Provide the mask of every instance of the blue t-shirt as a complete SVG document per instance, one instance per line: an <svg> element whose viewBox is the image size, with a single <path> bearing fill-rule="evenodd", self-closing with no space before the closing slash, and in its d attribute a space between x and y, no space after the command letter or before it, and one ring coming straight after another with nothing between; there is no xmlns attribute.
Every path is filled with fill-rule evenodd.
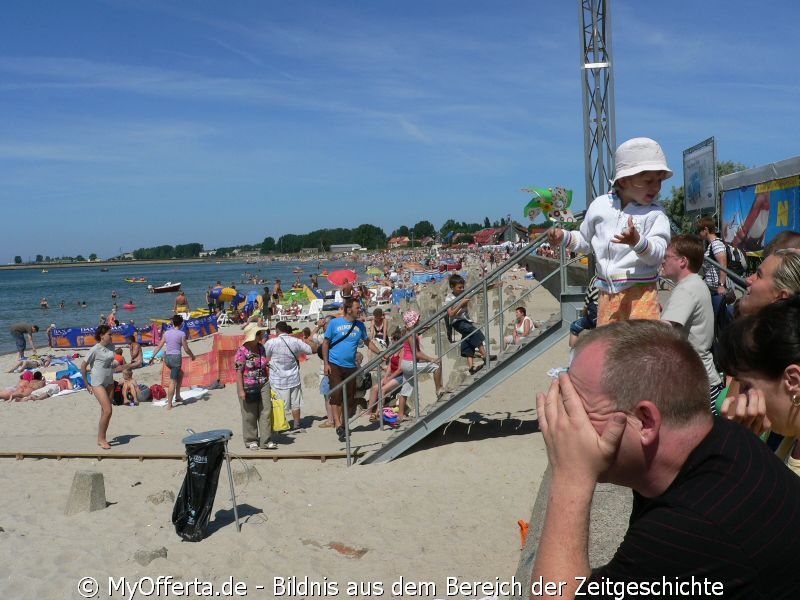
<svg viewBox="0 0 800 600"><path fill-rule="evenodd" d="M327 327L325 334L331 344L337 342L335 346L329 348L328 358L329 362L345 368L352 368L356 367L355 359L358 346L362 339L366 344L369 339L366 328L363 322L356 320L354 327L350 330L354 322L350 321L343 317L339 317L332 320ZM339 341L343 336L347 335L348 331L350 332L346 339Z"/></svg>

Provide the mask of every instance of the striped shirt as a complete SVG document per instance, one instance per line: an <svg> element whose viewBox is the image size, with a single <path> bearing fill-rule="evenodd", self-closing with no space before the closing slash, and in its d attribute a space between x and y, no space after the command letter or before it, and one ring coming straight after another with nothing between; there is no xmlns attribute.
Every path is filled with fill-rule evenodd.
<svg viewBox="0 0 800 600"><path fill-rule="evenodd" d="M309 355L314 352L309 345L296 337L282 333L277 336L266 341L264 345L266 356L270 358L269 367L269 378L271 386L278 389L290 389L301 385L299 365L299 355L304 354Z"/></svg>

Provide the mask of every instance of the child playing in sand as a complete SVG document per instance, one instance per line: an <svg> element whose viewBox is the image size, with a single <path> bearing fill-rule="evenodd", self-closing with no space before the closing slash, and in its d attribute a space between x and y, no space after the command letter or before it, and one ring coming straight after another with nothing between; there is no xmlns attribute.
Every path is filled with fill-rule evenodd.
<svg viewBox="0 0 800 600"><path fill-rule="evenodd" d="M139 406L139 387L136 381L133 377L133 371L130 367L126 367L123 371L122 396L128 402L130 406Z"/></svg>
<svg viewBox="0 0 800 600"><path fill-rule="evenodd" d="M476 350L486 361L486 353L485 338L481 331L475 327L469 315L468 307L471 297L463 296L465 281L461 275L455 273L449 277L448 282L451 291L445 298L445 303L452 327L456 331L462 336L460 351L461 356L466 358L470 375L476 373L481 367L474 367L474 357ZM494 361L495 356L489 358Z"/></svg>
<svg viewBox="0 0 800 600"><path fill-rule="evenodd" d="M579 231L566 231L554 227L548 234L551 245L563 245L567 250L583 253L594 252L596 260L596 284L599 291L597 326L626 319L659 319L660 313L657 286L658 271L670 240L670 225L664 210L656 201L663 180L674 175L667 165L665 156L658 143L648 138L635 138L620 144L615 154L615 175L611 182L612 190L607 194L596 198L589 206Z"/></svg>
<svg viewBox="0 0 800 600"><path fill-rule="evenodd" d="M124 366L125 362L123 354L123 349L121 348L116 348L114 352L114 357L115 365Z"/></svg>

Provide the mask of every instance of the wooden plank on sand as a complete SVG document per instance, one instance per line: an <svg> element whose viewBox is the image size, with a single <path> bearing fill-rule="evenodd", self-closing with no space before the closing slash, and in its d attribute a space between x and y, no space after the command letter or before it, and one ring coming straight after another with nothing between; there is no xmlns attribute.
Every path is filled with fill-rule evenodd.
<svg viewBox="0 0 800 600"><path fill-rule="evenodd" d="M151 459L186 460L186 453L117 453L112 451L98 452L94 451L84 452L65 452L5 451L0 453L0 458L14 458L19 461L28 458L49 458L59 460L66 458L87 458L99 460L108 459L136 459L140 461ZM232 458L243 459L272 459L274 463L282 459L318 459L323 463L328 459L346 459L346 451L328 451L324 452L302 451L293 452L287 451L266 451L257 453L239 454L231 453ZM354 452L352 457L357 458L360 453Z"/></svg>

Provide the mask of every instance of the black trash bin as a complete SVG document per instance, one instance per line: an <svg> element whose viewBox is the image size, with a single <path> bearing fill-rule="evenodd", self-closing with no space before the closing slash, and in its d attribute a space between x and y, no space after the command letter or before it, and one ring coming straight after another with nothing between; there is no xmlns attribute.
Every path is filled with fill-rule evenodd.
<svg viewBox="0 0 800 600"><path fill-rule="evenodd" d="M217 488L221 466L226 454L226 443L232 436L231 430L213 430L193 434L183 439L188 459L187 472L173 508L172 522L178 535L185 541L197 542L204 538L210 517Z"/></svg>

